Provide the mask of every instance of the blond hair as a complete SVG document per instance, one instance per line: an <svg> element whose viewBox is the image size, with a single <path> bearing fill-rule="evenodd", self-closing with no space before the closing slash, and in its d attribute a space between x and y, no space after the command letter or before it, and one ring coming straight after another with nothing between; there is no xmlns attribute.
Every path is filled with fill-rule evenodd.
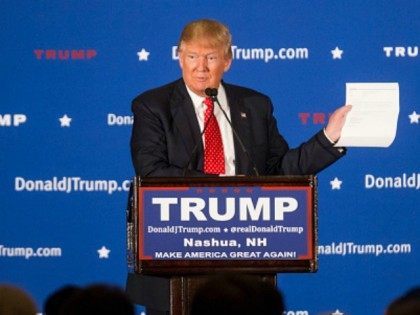
<svg viewBox="0 0 420 315"><path fill-rule="evenodd" d="M178 45L178 53L182 48L182 43L190 43L194 41L200 41L205 40L207 44L211 47L223 47L225 51L225 56L231 59L232 57L232 52L231 45L232 37L228 28L223 24L215 20L205 19L200 19L189 23L185 26L181 34Z"/></svg>

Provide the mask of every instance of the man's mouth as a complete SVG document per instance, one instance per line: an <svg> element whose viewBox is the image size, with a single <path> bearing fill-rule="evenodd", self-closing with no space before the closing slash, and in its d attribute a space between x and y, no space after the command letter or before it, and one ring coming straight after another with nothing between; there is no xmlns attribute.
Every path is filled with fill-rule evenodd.
<svg viewBox="0 0 420 315"><path fill-rule="evenodd" d="M206 77L196 77L196 79L195 77L196 81L201 82L205 82L209 79Z"/></svg>

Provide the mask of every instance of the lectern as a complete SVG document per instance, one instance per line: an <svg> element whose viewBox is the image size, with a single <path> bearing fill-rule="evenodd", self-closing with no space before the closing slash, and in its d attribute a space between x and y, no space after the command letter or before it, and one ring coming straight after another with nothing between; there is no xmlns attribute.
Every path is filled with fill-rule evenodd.
<svg viewBox="0 0 420 315"><path fill-rule="evenodd" d="M127 232L128 262L129 270L126 290L133 302L143 305L149 310L149 314L187 315L196 289L212 275L219 273L247 274L276 285L276 274L284 272L315 272L317 268L317 211L316 176L262 176L258 177L157 178L135 178L127 212Z"/></svg>

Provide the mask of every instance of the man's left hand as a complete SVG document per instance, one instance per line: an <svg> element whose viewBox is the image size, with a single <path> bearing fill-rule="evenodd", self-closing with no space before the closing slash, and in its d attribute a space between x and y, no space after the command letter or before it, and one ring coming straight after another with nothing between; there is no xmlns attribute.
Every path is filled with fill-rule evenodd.
<svg viewBox="0 0 420 315"><path fill-rule="evenodd" d="M327 136L331 141L336 142L337 142L341 135L341 132L345 122L347 114L351 110L352 106L350 105L346 105L341 107L334 111L334 112L330 117L327 125L325 129L325 132Z"/></svg>

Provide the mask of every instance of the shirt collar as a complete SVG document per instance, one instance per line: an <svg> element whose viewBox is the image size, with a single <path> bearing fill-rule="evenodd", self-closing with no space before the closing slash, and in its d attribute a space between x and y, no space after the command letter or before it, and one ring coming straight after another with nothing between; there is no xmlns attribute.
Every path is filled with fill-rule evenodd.
<svg viewBox="0 0 420 315"><path fill-rule="evenodd" d="M205 97L200 96L195 93L186 85L186 88L191 98L195 109L198 110L203 108L203 102L205 98ZM222 84L219 84L218 91L218 99L223 107L225 107L226 93L224 88Z"/></svg>

